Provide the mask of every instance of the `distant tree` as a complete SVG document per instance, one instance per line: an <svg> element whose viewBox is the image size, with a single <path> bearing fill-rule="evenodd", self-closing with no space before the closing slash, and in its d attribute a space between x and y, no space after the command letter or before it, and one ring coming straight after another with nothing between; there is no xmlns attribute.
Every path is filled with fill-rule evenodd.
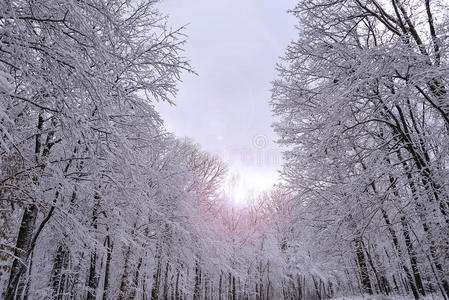
<svg viewBox="0 0 449 300"><path fill-rule="evenodd" d="M446 29L449 24L446 5L439 1L317 1L301 1L293 11L299 21L299 39L290 45L279 68L280 78L274 83L272 104L274 113L282 118L275 126L282 144L291 146L286 152L283 173L288 188L305 204L304 213L312 215L308 226L314 226L315 236L330 240L321 246L334 250L335 258L358 266L357 272L341 263L343 273L349 271L345 290L356 275L362 293L387 293L394 287L398 293L412 293L416 299L436 290L445 297L449 296L447 255L448 251L448 176L447 160L449 99L447 93L448 78L447 67L448 59Z"/></svg>
<svg viewBox="0 0 449 300"><path fill-rule="evenodd" d="M91 233L92 238L99 238L100 218L111 218L109 212L117 201L109 193L123 184L129 187L141 184L135 180L143 167L138 160L148 154L148 147L157 147L155 136L161 134L161 122L151 103L155 100L169 100L175 94L180 71L188 69L188 64L179 54L183 41L181 33L168 31L161 16L154 7L154 1L117 1L99 1L0 1L0 69L1 79L0 92L2 100L0 116L1 156L14 158L15 168L10 168L2 160L2 170L9 168L10 172L1 172L0 191L3 199L15 210L10 217L22 215L9 236L15 235L14 242L2 239L1 246L12 262L4 298L26 297L29 282L24 271L31 272L31 258L37 242L57 213L58 222L65 218L60 229L66 237L71 227L66 221L73 220L84 227L78 230ZM97 246L91 245L87 298L94 298L98 285ZM57 279L65 262L66 248L62 244L57 251L52 279L55 292L64 294ZM133 180L122 180L123 175Z"/></svg>

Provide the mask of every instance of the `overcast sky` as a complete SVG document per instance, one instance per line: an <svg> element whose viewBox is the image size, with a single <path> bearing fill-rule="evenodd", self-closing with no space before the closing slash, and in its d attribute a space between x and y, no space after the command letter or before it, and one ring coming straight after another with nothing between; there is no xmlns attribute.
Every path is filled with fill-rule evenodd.
<svg viewBox="0 0 449 300"><path fill-rule="evenodd" d="M166 103L157 103L157 108L165 122L166 127L180 137L188 136L201 145L203 149L219 156L229 165L231 172L240 176L239 192L233 194L242 198L252 190L269 189L277 179L277 171L280 167L281 161L280 150L274 142L276 137L270 125L274 121L269 106L271 83L276 77L275 65L289 43L296 35L295 18L286 11L294 7L296 0L161 0L160 7L161 11L170 15L169 24L173 29L187 24L185 32L188 36L185 53L198 75L184 74L179 89L179 93L175 100L177 106L171 106Z"/></svg>

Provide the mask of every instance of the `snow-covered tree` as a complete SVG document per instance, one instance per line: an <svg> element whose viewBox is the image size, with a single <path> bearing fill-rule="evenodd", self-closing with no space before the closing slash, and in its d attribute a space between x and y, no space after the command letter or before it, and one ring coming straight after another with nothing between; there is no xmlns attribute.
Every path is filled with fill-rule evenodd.
<svg viewBox="0 0 449 300"><path fill-rule="evenodd" d="M274 84L272 105L274 112L282 120L274 125L282 143L291 147L286 153L283 174L287 187L304 206L302 213L309 218L304 224L312 228L320 248L331 254L347 278L336 287L352 293L351 282L358 282L356 289L363 293L412 293L415 299L434 291L449 297L449 285L447 280L448 226L448 124L447 68L448 58L446 33L448 26L447 7L438 1L317 1L301 1L293 11L299 21L299 39L290 45L279 68L279 78Z"/></svg>

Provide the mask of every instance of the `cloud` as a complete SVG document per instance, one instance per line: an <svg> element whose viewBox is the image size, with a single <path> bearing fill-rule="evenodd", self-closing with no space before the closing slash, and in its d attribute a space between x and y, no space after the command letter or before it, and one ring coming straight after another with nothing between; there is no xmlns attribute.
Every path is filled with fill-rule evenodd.
<svg viewBox="0 0 449 300"><path fill-rule="evenodd" d="M294 7L295 1L249 0L225 0L221 1L199 0L166 0L161 2L161 11L170 15L169 22L175 28L189 23L185 32L188 36L186 48L186 55L199 75L184 74L178 97L175 99L176 107L171 107L163 103L156 105L166 123L167 127L178 135L191 137L207 151L220 155L229 163L232 171L238 172L249 189L262 185L270 186L280 165L280 159L274 160L271 164L264 163L260 164L244 162L229 158L230 153L239 149L247 151L247 155L256 159L258 154L252 146L254 136L262 135L271 143L270 148L265 150L265 154L269 150L271 156L281 158L280 149L271 142L277 138L270 126L273 121L269 105L271 81L276 78L275 65L288 43L295 38L294 17L287 14L286 10Z"/></svg>

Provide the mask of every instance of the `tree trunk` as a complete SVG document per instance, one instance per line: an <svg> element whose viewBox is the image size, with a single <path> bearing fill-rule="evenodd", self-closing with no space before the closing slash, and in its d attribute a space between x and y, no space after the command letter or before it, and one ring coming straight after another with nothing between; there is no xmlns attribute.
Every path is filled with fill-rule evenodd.
<svg viewBox="0 0 449 300"><path fill-rule="evenodd" d="M38 209L36 205L31 205L24 210L16 244L16 248L14 252L15 258L12 265L9 280L5 294L5 300L11 300L15 299L15 295L16 291L20 278L24 271L28 253L29 249L30 249L33 233L37 219Z"/></svg>
<svg viewBox="0 0 449 300"><path fill-rule="evenodd" d="M66 245L61 244L58 248L55 256L53 268L51 275L50 282L53 292L53 299L63 299L63 295L67 292L66 287L68 279L66 272L68 268L69 264L70 257L70 253Z"/></svg>
<svg viewBox="0 0 449 300"><path fill-rule="evenodd" d="M138 263L134 277L133 282L133 284L131 288L131 291L129 291L129 299L134 299L136 295L136 294L139 284L140 271L142 264L142 258L139 258Z"/></svg>
<svg viewBox="0 0 449 300"><path fill-rule="evenodd" d="M112 258L112 250L113 246L109 235L107 235L105 241L105 246L107 247L107 251L105 267L104 279L103 290L103 294L102 299L105 300L109 299L109 285L110 269L110 265Z"/></svg>
<svg viewBox="0 0 449 300"><path fill-rule="evenodd" d="M163 295L163 299L166 300L168 300L168 282L169 264L167 260L166 265L164 277Z"/></svg>
<svg viewBox="0 0 449 300"><path fill-rule="evenodd" d="M156 257L157 263L157 267L156 271L153 275L153 284L151 294L151 300L158 300L159 292L160 273L161 271L161 250L159 246L157 246L157 253Z"/></svg>
<svg viewBox="0 0 449 300"><path fill-rule="evenodd" d="M302 300L303 290L301 282L301 278L298 274L297 281L297 286L298 284L297 290L297 298L298 300Z"/></svg>
<svg viewBox="0 0 449 300"><path fill-rule="evenodd" d="M193 298L194 300L198 300L200 299L201 291L201 271L198 259L195 265L195 281Z"/></svg>
<svg viewBox="0 0 449 300"><path fill-rule="evenodd" d="M179 269L178 269L176 277L175 293L175 298L176 300L180 299L179 290L179 279L180 273Z"/></svg>
<svg viewBox="0 0 449 300"><path fill-rule="evenodd" d="M401 264L411 288L415 299L419 298L418 292L414 282L410 271L407 266L403 263L403 256L401 248L400 248L397 235L393 227L386 211L382 208L381 211L385 222L392 238L393 244L398 254ZM394 179L390 176L390 182L394 183Z"/></svg>
<svg viewBox="0 0 449 300"><path fill-rule="evenodd" d="M224 274L220 273L219 282L218 297L219 300L222 300L222 275Z"/></svg>
<svg viewBox="0 0 449 300"><path fill-rule="evenodd" d="M236 281L235 276L232 276L232 300L236 300Z"/></svg>
<svg viewBox="0 0 449 300"><path fill-rule="evenodd" d="M406 173L408 182L416 208L421 219L421 224L426 235L430 243L430 251L431 263L433 263L439 274L436 278L438 284L442 290L442 292L449 296L449 282L445 278L444 274L443 269L436 253L436 245L429 227L426 220L426 216L421 215L426 211L421 204L419 200L418 192L412 175L405 161L402 160L402 156L400 151L397 151L397 154L400 161L402 161L402 165ZM442 276L444 278L439 278L438 276ZM441 283L442 286L440 286L440 281Z"/></svg>
<svg viewBox="0 0 449 300"><path fill-rule="evenodd" d="M362 292L364 293L373 294L368 270L363 249L362 246L362 242L361 238L357 238L355 241L356 248L356 252L357 260L359 267L361 275Z"/></svg>
<svg viewBox="0 0 449 300"><path fill-rule="evenodd" d="M6 300L10 300L14 299L18 284L21 276L24 271L27 259L28 253L30 249L32 241L32 237L36 224L38 209L36 205L33 204L26 207L23 214L14 252L15 258L14 258L10 273L9 281L4 295ZM35 148L34 150L36 165L38 162L41 150L41 132L44 120L41 114L39 114L37 128L38 132L35 137ZM33 182L37 184L37 179L33 179Z"/></svg>
<svg viewBox="0 0 449 300"><path fill-rule="evenodd" d="M119 299L121 300L128 299L128 294L127 296L128 291L128 287L129 267L129 260L131 253L131 249L129 245L125 254L125 257L124 268L123 272L120 285Z"/></svg>
<svg viewBox="0 0 449 300"><path fill-rule="evenodd" d="M97 250L95 246L92 252L91 252L89 272L88 278L88 282L87 286L88 286L87 300L96 300L96 292L98 285L98 278L96 269L97 259ZM97 221L98 217L98 210L100 205L99 200L100 202L100 197L97 191L94 195L95 202L94 207L92 213L92 227L96 233L98 227Z"/></svg>
<svg viewBox="0 0 449 300"><path fill-rule="evenodd" d="M96 248L95 250L91 252L90 263L88 281L88 287L87 300L95 300L96 298L96 291L98 284L98 280L96 272L96 265L97 257Z"/></svg>
<svg viewBox="0 0 449 300"><path fill-rule="evenodd" d="M409 256L412 270L415 281L416 286L418 290L421 295L425 296L425 291L422 282L420 273L418 269L416 254L410 238L409 228L404 216L401 216L401 223L403 231L403 234L406 246Z"/></svg>

